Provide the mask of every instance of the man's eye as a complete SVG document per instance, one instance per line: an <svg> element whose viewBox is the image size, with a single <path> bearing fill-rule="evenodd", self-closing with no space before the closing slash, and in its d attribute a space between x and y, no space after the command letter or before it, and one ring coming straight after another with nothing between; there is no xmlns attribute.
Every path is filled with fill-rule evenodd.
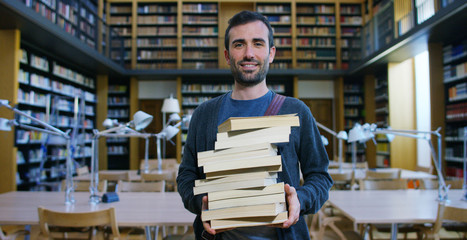
<svg viewBox="0 0 467 240"><path fill-rule="evenodd" d="M262 46L265 44L262 42L257 42L256 41L255 46Z"/></svg>
<svg viewBox="0 0 467 240"><path fill-rule="evenodd" d="M236 47L241 47L244 45L240 43L235 43L237 44L234 44L234 47L238 48Z"/></svg>

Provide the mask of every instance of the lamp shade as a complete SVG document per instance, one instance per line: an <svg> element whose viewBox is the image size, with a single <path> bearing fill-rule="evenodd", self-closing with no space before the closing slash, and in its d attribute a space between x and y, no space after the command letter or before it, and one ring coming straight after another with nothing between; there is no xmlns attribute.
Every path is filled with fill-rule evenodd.
<svg viewBox="0 0 467 240"><path fill-rule="evenodd" d="M167 127L162 130L164 131L162 131L165 136L166 140L169 140L173 138L179 131L178 127L172 126L173 125L168 125Z"/></svg>
<svg viewBox="0 0 467 240"><path fill-rule="evenodd" d="M370 128L369 124L366 124L363 126L357 123L349 132L348 142L353 142L357 141L361 143L363 143L374 137L374 134L370 131L369 127Z"/></svg>
<svg viewBox="0 0 467 240"><path fill-rule="evenodd" d="M180 108L178 100L171 95L170 98L165 98L162 107L161 112L166 113L178 113L180 112Z"/></svg>
<svg viewBox="0 0 467 240"><path fill-rule="evenodd" d="M106 128L110 128L115 126L118 125L118 121L115 119L110 119L108 118L104 120L103 125Z"/></svg>
<svg viewBox="0 0 467 240"><path fill-rule="evenodd" d="M134 114L133 119L134 129L138 131L143 129L146 127L152 122L153 118L154 117L142 111L138 111Z"/></svg>
<svg viewBox="0 0 467 240"><path fill-rule="evenodd" d="M172 115L171 113L168 120L168 124L174 122L180 121L181 120L180 116L176 113L172 113Z"/></svg>
<svg viewBox="0 0 467 240"><path fill-rule="evenodd" d="M0 130L3 131L11 131L11 125L10 120L2 118L0 118Z"/></svg>

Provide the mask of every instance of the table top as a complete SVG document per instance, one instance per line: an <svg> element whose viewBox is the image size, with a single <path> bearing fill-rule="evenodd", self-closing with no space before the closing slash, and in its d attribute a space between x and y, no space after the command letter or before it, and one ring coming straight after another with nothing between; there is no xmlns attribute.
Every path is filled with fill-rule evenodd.
<svg viewBox="0 0 467 240"><path fill-rule="evenodd" d="M329 203L338 209L357 224L364 223L433 223L436 219L438 203L437 198L438 194L438 190L410 190L379 190L357 191L330 191ZM467 201L460 200L464 190L449 190L448 197L450 201L447 205L452 205L463 208L467 208Z"/></svg>
<svg viewBox="0 0 467 240"><path fill-rule="evenodd" d="M40 206L57 211L84 212L115 207L119 226L157 226L168 225L173 226L190 225L194 222L195 215L185 209L180 196L177 192L156 192L152 193L126 192L118 193L120 201L111 203L100 203L96 205L92 205L88 203L89 197L89 192L75 192L74 195L76 202L72 205L66 205L64 200L65 196L65 192L9 192L0 194L0 224L29 225L38 225L38 206Z"/></svg>
<svg viewBox="0 0 467 240"><path fill-rule="evenodd" d="M409 170L401 169L401 178L404 179L424 179L422 178L436 179L436 176L425 172L417 171L413 171ZM368 169L357 168L355 171L355 179L364 179L366 175L366 170ZM367 170L381 172L387 172L400 170L397 168L379 168L377 169L369 169ZM339 169L335 168L330 168L332 169L328 169L328 173L332 174L333 173L339 173ZM352 169L343 169L343 172L348 172L352 171Z"/></svg>

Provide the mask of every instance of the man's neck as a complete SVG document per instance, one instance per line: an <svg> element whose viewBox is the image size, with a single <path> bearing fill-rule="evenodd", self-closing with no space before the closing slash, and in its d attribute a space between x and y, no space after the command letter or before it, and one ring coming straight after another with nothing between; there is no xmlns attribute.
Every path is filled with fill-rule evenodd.
<svg viewBox="0 0 467 240"><path fill-rule="evenodd" d="M245 87L237 83L235 83L234 88L231 95L232 99L239 100L249 100L256 99L265 95L269 90L266 85L266 81L262 81L262 82L254 86Z"/></svg>

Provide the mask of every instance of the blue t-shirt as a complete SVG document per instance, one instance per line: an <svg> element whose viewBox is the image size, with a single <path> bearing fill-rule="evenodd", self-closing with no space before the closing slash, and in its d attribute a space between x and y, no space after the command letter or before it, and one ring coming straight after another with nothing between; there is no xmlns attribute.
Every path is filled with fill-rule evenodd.
<svg viewBox="0 0 467 240"><path fill-rule="evenodd" d="M219 125L230 117L244 117L263 116L272 100L274 95L272 91L268 91L266 94L256 99L250 100L236 100L231 97L231 92L225 97L220 109L218 117L218 125ZM221 233L223 234L222 239L227 240L266 240L277 239L277 233L275 228L262 226L257 226L253 227L248 227L238 228Z"/></svg>
<svg viewBox="0 0 467 240"><path fill-rule="evenodd" d="M231 97L232 92L229 92L224 99L219 112L218 119L218 125L219 125L226 120L231 117L244 117L263 116L272 100L274 95L272 91L268 91L266 94L256 99L248 100L236 100Z"/></svg>

